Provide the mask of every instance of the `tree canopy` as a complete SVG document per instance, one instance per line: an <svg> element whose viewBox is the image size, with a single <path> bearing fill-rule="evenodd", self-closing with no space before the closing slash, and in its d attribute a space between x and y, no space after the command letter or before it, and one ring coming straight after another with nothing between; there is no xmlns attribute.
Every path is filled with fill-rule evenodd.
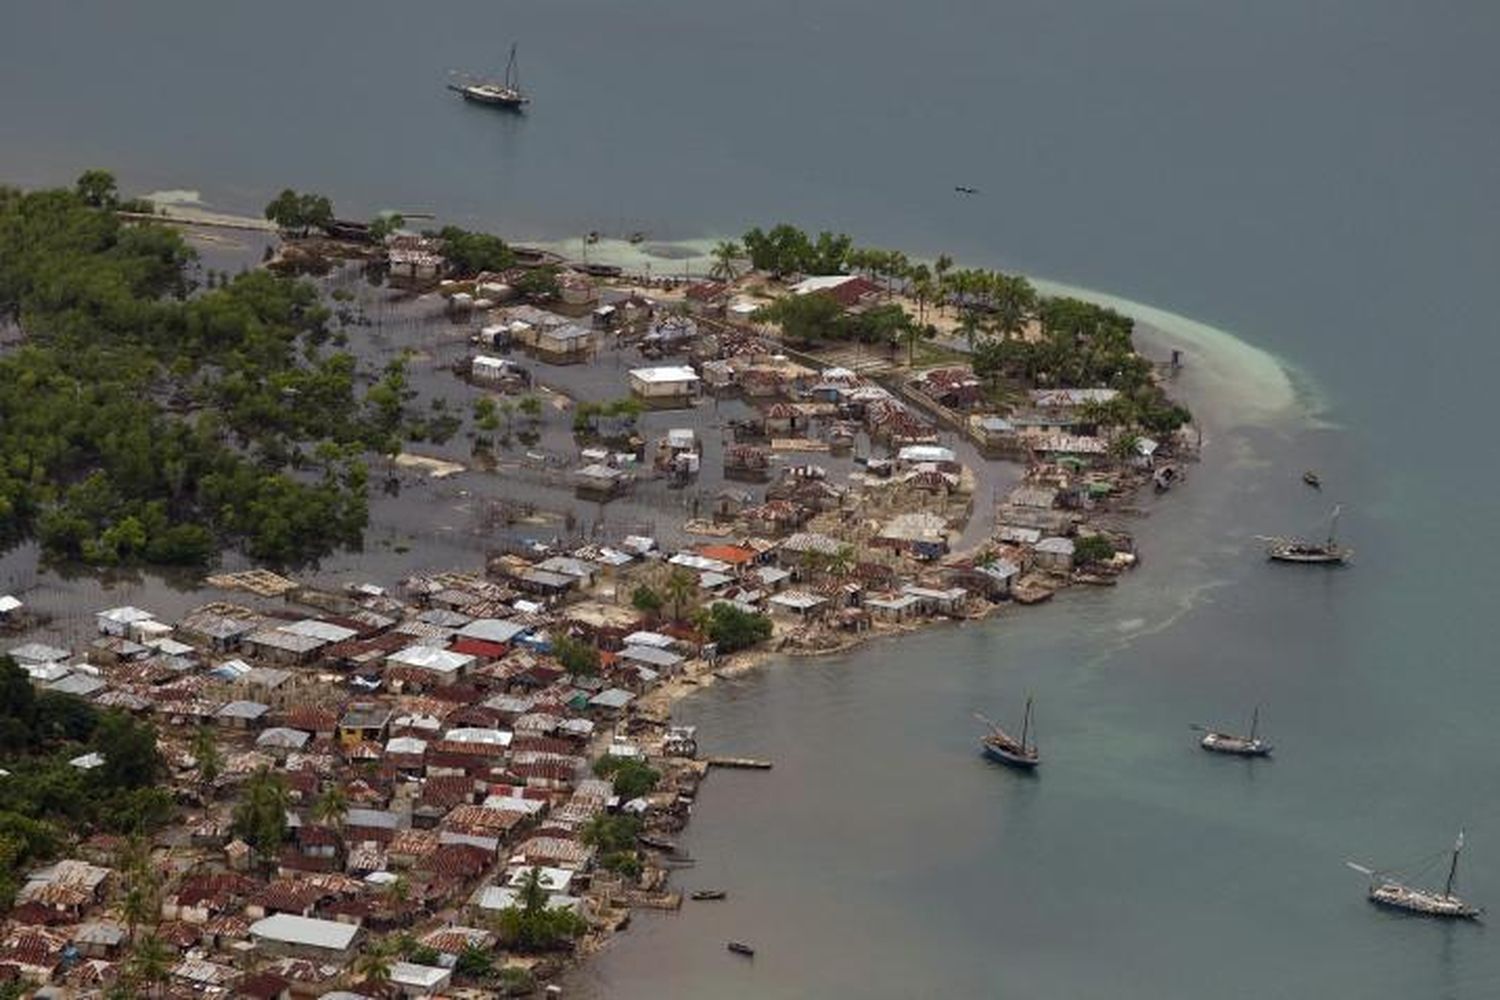
<svg viewBox="0 0 1500 1000"><path fill-rule="evenodd" d="M443 251L450 271L457 277L471 277L485 271L501 271L509 268L515 264L515 254L503 240L494 235L468 231L456 226L446 226L436 234L443 242Z"/></svg>
<svg viewBox="0 0 1500 1000"><path fill-rule="evenodd" d="M264 217L286 231L297 230L304 236L314 228L324 229L334 221L333 202L325 196L312 193L301 193L289 188L284 190L265 207Z"/></svg>
<svg viewBox="0 0 1500 1000"><path fill-rule="evenodd" d="M710 607L706 630L709 637L717 646L720 654L728 654L752 646L769 639L772 633L772 621L763 615L745 611L726 602L719 602Z"/></svg>
<svg viewBox="0 0 1500 1000"><path fill-rule="evenodd" d="M206 290L195 288L190 267L194 255L174 230L155 224L129 225L74 191L0 191L0 314L19 324L26 337L21 346L0 357L0 547L35 535L49 556L105 565L123 563L199 564L210 560L222 545L242 545L251 556L274 563L306 561L343 544L358 544L367 519L365 450L387 451L405 424L406 388L390 373L360 398L352 355L324 352L330 317L313 286L258 270Z"/></svg>
<svg viewBox="0 0 1500 1000"><path fill-rule="evenodd" d="M18 885L19 873L52 855L62 846L67 833L100 831L131 833L152 830L172 814L171 794L155 785L162 768L154 729L118 712L103 712L78 697L54 692L35 693L28 677L9 657L0 656L0 764L8 773L0 785L0 905L9 900ZM94 752L104 760L99 766L82 768L72 761Z"/></svg>

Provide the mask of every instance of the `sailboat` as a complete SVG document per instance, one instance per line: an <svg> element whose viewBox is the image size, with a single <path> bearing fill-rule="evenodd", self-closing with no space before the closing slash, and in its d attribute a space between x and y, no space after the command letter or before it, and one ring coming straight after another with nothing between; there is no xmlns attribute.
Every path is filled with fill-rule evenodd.
<svg viewBox="0 0 1500 1000"><path fill-rule="evenodd" d="M1484 913L1483 908L1470 904L1454 893L1459 858L1464 846L1464 834L1460 829L1451 853L1446 881L1441 891L1411 886L1390 875L1354 862L1345 862L1349 867L1372 878L1367 898L1376 905L1418 915L1449 919L1477 919Z"/></svg>
<svg viewBox="0 0 1500 1000"><path fill-rule="evenodd" d="M1196 724L1190 727L1204 734L1199 743L1203 749L1211 752L1244 757L1262 757L1270 755L1273 748L1271 744L1257 737L1259 706L1253 712L1248 736L1241 736L1215 730Z"/></svg>
<svg viewBox="0 0 1500 1000"><path fill-rule="evenodd" d="M1337 521L1341 512L1341 505L1336 505L1331 512L1327 539L1321 543L1296 538L1262 537L1268 544L1267 551L1268 558L1274 561L1309 564L1343 564L1353 555L1352 550L1337 543L1336 538Z"/></svg>
<svg viewBox="0 0 1500 1000"><path fill-rule="evenodd" d="M990 727L990 732L981 739L982 750L987 758L1018 769L1033 770L1040 762L1038 748L1031 737L1033 700L1028 696L1025 706L1021 736L1019 740L1012 737L994 722L986 717L977 713L975 717Z"/></svg>
<svg viewBox="0 0 1500 1000"><path fill-rule="evenodd" d="M516 62L517 47L514 43L511 47L503 84L492 81L481 81L448 85L450 89L458 93L467 101L515 110L519 110L531 102L521 89Z"/></svg>

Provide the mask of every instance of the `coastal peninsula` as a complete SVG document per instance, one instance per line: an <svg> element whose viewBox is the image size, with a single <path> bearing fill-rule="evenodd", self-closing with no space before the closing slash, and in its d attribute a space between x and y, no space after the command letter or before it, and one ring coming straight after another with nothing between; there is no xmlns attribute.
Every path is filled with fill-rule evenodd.
<svg viewBox="0 0 1500 1000"><path fill-rule="evenodd" d="M1170 490L1194 455L1190 415L1167 394L1175 360L1140 357L1128 316L1074 299L1040 296L1023 277L927 262L782 225L719 244L707 280L638 275L449 226L417 233L401 219L338 220L329 198L287 190L269 203L265 260L213 268L153 205L121 201L108 174L91 170L72 191L0 192L0 530L7 545L35 545L49 566L116 572L175 566L190 586L69 619L25 586L0 596L7 730L0 814L9 915L0 957L23 980L129 993L167 985L275 997L284 988L527 993L626 923L633 908L682 905L669 873L687 862L674 846L709 764L669 714L675 697L773 653L824 653L931 624L989 615L1078 583L1110 585L1137 560L1128 520L1139 489ZM426 532L461 507L466 519L440 544ZM338 575L321 568L363 546Z"/></svg>

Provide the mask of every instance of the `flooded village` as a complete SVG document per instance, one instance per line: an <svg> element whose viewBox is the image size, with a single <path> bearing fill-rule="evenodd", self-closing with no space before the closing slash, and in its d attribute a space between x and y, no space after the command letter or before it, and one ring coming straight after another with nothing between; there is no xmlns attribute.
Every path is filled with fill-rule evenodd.
<svg viewBox="0 0 1500 1000"><path fill-rule="evenodd" d="M215 575L171 588L149 583L69 594L24 573L0 589L1 646L36 693L64 694L153 723L177 816L154 834L82 834L24 877L0 935L0 975L49 996L104 996L126 984L161 995L206 997L505 996L546 990L566 962L598 949L640 909L707 905L735 887L699 885L674 839L688 821L697 787L715 766L772 766L774 761L701 758L694 731L672 724L673 700L772 654L822 654L931 625L986 617L1078 585L1111 585L1138 560L1129 528L1139 490L1169 490L1194 454L1190 427L1152 438L1118 422L1114 389L977 375L954 302L915 301L909 288L859 273L810 277L728 267L711 280L661 279L524 250L514 268L454 278L441 240L402 232L375 243L287 240L271 266L320 264L319 284L338 316L337 334L370 370L400 361L411 398L430 402L427 434L373 465L366 552L276 571L230 556ZM806 343L774 320L776 302L812 296L843 318L894 307L932 323L905 341ZM1047 336L1035 320L1012 333L1020 343ZM93 752L69 762L83 772L106 763Z"/></svg>

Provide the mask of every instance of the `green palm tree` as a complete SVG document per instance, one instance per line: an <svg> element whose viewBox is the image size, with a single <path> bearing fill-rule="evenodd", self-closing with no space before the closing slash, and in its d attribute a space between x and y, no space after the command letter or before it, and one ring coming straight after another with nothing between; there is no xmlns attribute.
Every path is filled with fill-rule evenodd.
<svg viewBox="0 0 1500 1000"><path fill-rule="evenodd" d="M1037 304L1037 297L1033 286L1023 277L996 273L993 277L993 302L997 315L997 324L1003 337L1008 338L1020 333Z"/></svg>
<svg viewBox="0 0 1500 1000"><path fill-rule="evenodd" d="M746 255L738 242L730 240L719 241L710 253L714 261L709 271L710 277L732 283L738 276L739 261Z"/></svg>
<svg viewBox="0 0 1500 1000"><path fill-rule="evenodd" d="M194 734L191 745L191 753L197 765L202 795L210 794L217 777L222 773L223 759L218 747L216 734L208 727L200 726Z"/></svg>
<svg viewBox="0 0 1500 1000"><path fill-rule="evenodd" d="M376 987L382 987L389 983L394 962L389 945L383 941L369 946L356 957L352 969L359 982Z"/></svg>
<svg viewBox="0 0 1500 1000"><path fill-rule="evenodd" d="M340 830L349 808L347 793L342 785L335 783L322 793L314 805L313 816L319 822Z"/></svg>
<svg viewBox="0 0 1500 1000"><path fill-rule="evenodd" d="M149 997L159 995L160 986L168 979L172 954L162 942L154 937L147 937L135 944L129 963L129 973L137 983L144 983L147 987Z"/></svg>
<svg viewBox="0 0 1500 1000"><path fill-rule="evenodd" d="M132 877L132 882L121 904L121 912L126 921L130 941L135 942L138 927L151 921L156 912L155 891L153 886L143 878Z"/></svg>
<svg viewBox="0 0 1500 1000"><path fill-rule="evenodd" d="M684 610L688 603L696 597L698 588L697 580L691 572L681 566L672 568L663 586L664 593L673 606L675 619L681 621L684 615Z"/></svg>

